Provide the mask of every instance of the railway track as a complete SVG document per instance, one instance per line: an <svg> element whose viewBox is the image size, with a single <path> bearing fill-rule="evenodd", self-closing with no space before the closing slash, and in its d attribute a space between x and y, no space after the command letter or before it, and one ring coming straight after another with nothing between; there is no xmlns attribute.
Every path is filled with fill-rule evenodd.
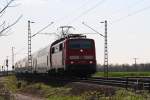
<svg viewBox="0 0 150 100"><path fill-rule="evenodd" d="M0 77L8 76L16 74L13 72L15 71L0 71Z"/></svg>
<svg viewBox="0 0 150 100"><path fill-rule="evenodd" d="M97 77L91 77L93 78L89 78L80 80L81 82L92 83L102 85L108 85L113 86L127 88L125 89L131 88L137 90L149 90L150 93L150 78L148 77L131 77L119 78L121 77L115 78L117 77L113 78Z"/></svg>
<svg viewBox="0 0 150 100"><path fill-rule="evenodd" d="M86 78L82 78L70 77L72 78L66 77L64 77L60 76L62 77L56 76L58 77L53 76L55 77L43 76L39 76L35 75L34 77L32 74L32 78L30 75L24 78L27 79L27 80L31 78L32 82L33 80L37 81L48 82L52 80L54 80L58 82L83 82L96 84L101 85L108 85L113 86L127 88L125 89L131 88L137 90L148 90L150 93L150 77L107 77L109 78L103 77L96 77ZM7 72L9 73L5 72L1 72L0 74L0 78L1 77L9 75L14 75L14 72L12 71ZM18 77L21 79L23 79L25 79L21 77L23 76Z"/></svg>

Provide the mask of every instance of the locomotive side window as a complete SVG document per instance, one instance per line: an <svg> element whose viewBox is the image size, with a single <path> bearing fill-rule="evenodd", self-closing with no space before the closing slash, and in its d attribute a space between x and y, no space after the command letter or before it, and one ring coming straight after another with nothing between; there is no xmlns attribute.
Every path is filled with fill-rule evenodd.
<svg viewBox="0 0 150 100"><path fill-rule="evenodd" d="M52 55L54 53L59 53L57 52L62 51L63 47L63 43L56 45L53 47L52 48L52 53L51 51Z"/></svg>
<svg viewBox="0 0 150 100"><path fill-rule="evenodd" d="M88 40L73 40L69 41L69 48L74 49L81 49L79 48L87 49L92 48L92 41Z"/></svg>
<svg viewBox="0 0 150 100"><path fill-rule="evenodd" d="M62 51L63 47L63 46L62 42L59 46L59 51Z"/></svg>
<svg viewBox="0 0 150 100"><path fill-rule="evenodd" d="M59 47L57 45L54 50L55 53L59 52Z"/></svg>
<svg viewBox="0 0 150 100"><path fill-rule="evenodd" d="M52 55L54 52L54 47L52 47Z"/></svg>

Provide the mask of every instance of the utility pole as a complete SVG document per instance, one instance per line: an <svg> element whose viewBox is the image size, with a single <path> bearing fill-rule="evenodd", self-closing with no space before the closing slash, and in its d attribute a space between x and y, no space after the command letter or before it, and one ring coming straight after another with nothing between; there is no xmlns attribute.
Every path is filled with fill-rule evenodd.
<svg viewBox="0 0 150 100"><path fill-rule="evenodd" d="M134 59L134 63L136 71L138 71L137 64L137 59L139 58L132 58Z"/></svg>
<svg viewBox="0 0 150 100"><path fill-rule="evenodd" d="M5 72L6 60L4 60L3 72L5 73Z"/></svg>
<svg viewBox="0 0 150 100"><path fill-rule="evenodd" d="M108 49L107 36L107 20L103 21L105 22L100 22L105 24L105 29L104 42L105 40L104 45L104 76L108 77L108 65L109 67L108 62Z"/></svg>
<svg viewBox="0 0 150 100"><path fill-rule="evenodd" d="M137 58L133 58L135 63L134 63L136 67L136 64Z"/></svg>
<svg viewBox="0 0 150 100"><path fill-rule="evenodd" d="M31 29L30 24L35 22L31 22L29 19L28 21L28 68L31 69L32 69L32 61L31 48Z"/></svg>
<svg viewBox="0 0 150 100"><path fill-rule="evenodd" d="M55 22L52 22L40 30L36 33L32 35L31 34L31 28L30 24L32 23L36 23L34 22L30 22L32 21L28 20L28 68L32 70L32 51L31 46L32 48L31 43L31 41L32 37L37 36L35 35L40 34L40 32L47 28Z"/></svg>
<svg viewBox="0 0 150 100"><path fill-rule="evenodd" d="M6 61L7 73L8 76L8 57L7 55Z"/></svg>
<svg viewBox="0 0 150 100"><path fill-rule="evenodd" d="M108 46L107 33L107 20L104 21L99 23L104 23L105 25L105 35L102 34L97 31L83 22L82 24L94 31L98 34L104 38L104 76L108 78L108 66L109 68L108 59Z"/></svg>
<svg viewBox="0 0 150 100"><path fill-rule="evenodd" d="M14 70L14 47L12 47L12 70Z"/></svg>
<svg viewBox="0 0 150 100"><path fill-rule="evenodd" d="M4 75L4 66L6 65L2 66L2 72Z"/></svg>

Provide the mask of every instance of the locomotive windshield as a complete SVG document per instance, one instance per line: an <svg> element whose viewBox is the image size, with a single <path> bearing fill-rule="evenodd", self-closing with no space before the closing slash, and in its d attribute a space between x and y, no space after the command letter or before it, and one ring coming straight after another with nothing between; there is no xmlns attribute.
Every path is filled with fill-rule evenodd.
<svg viewBox="0 0 150 100"><path fill-rule="evenodd" d="M72 49L87 49L92 48L92 41L90 40L70 40L69 43L69 48Z"/></svg>

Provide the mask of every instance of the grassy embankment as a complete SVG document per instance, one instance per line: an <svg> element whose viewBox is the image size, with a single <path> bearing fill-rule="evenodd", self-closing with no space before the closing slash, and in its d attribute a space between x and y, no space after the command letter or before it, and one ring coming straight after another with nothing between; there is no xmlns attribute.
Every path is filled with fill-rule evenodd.
<svg viewBox="0 0 150 100"><path fill-rule="evenodd" d="M150 77L150 72L108 72L108 76L111 77ZM97 77L101 77L104 76L104 72L98 72L93 75L93 76Z"/></svg>
<svg viewBox="0 0 150 100"><path fill-rule="evenodd" d="M16 92L16 83L17 81L15 77L6 77L8 78L4 77L1 77L0 80L0 100L14 100L14 95L13 97L12 92Z"/></svg>
<svg viewBox="0 0 150 100"><path fill-rule="evenodd" d="M70 83L61 86L59 85L61 84L57 85L58 83L47 84L41 83L29 83L25 81L19 81L20 84L21 82L21 85L18 89L17 83L18 85L18 82L16 78L14 77L16 76L10 76L6 78L5 78L4 82L3 82L8 89L15 93L17 92L21 92L30 94L46 98L46 100L150 100L150 95L146 92L135 93L134 91L130 90L129 91L122 89L116 89L115 87L115 93L112 95L103 92L101 92L105 90L98 91L100 90L96 90L90 89L92 90L87 90L85 88L87 87L83 87L81 86L80 88L76 86L70 87L69 86ZM81 92L82 89L85 89L85 91L83 91ZM73 92L75 92L74 89L76 90L76 93ZM88 86L87 88L89 88Z"/></svg>

